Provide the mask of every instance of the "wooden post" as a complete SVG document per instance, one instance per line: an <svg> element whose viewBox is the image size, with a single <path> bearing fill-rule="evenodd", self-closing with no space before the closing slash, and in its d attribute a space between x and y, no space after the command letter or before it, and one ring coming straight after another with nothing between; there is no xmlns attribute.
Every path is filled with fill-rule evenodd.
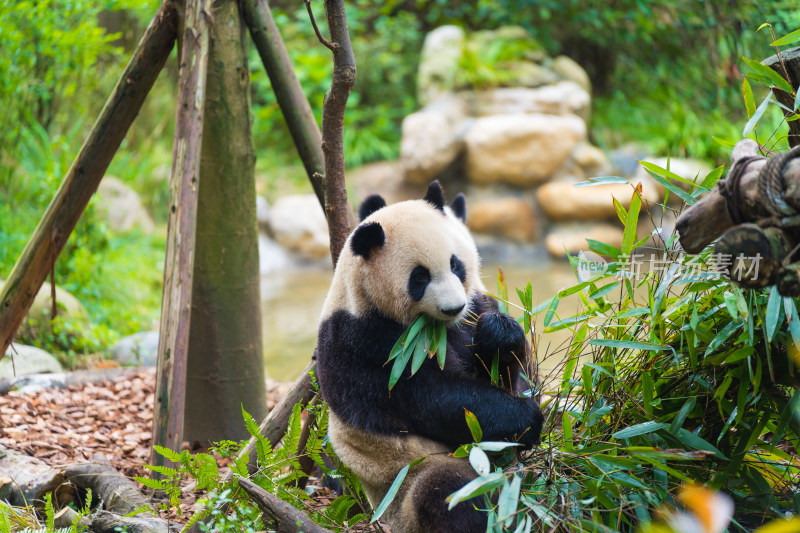
<svg viewBox="0 0 800 533"><path fill-rule="evenodd" d="M321 133L311 108L296 77L292 63L273 17L267 0L241 0L241 7L253 41L268 75L278 103L310 181L320 203L324 208L324 184L321 175L324 171L324 163Z"/></svg>
<svg viewBox="0 0 800 533"><path fill-rule="evenodd" d="M170 181L170 202L159 339L157 374L153 426L153 444L180 451L183 428L187 354L189 342L196 217L206 78L209 47L209 35L206 19L208 8L207 0L187 0L186 5L180 64L179 94L173 150L173 162ZM151 464L162 465L168 461L162 456L151 449Z"/></svg>
<svg viewBox="0 0 800 533"><path fill-rule="evenodd" d="M175 41L177 24L177 13L172 1L164 1L146 31L77 156L0 292L0 359L4 355L34 298L99 184L107 168L168 57Z"/></svg>
<svg viewBox="0 0 800 533"><path fill-rule="evenodd" d="M787 80L795 91L800 90L800 47L795 47L765 59L762 63L775 71L782 77ZM800 120L788 121L789 127L788 141L791 148L800 144ZM777 101L789 109L793 109L794 105L795 97L774 86L773 92ZM787 118L798 113L788 111L783 109L784 114Z"/></svg>

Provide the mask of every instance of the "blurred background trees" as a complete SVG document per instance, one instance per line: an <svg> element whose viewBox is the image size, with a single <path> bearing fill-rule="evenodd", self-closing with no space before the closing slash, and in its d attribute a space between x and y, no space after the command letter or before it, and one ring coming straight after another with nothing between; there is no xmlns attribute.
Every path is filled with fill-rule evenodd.
<svg viewBox="0 0 800 533"><path fill-rule="evenodd" d="M591 76L594 104L589 125L591 142L607 150L634 141L652 153L703 158L715 165L726 162L730 149L726 142L738 140L747 115L741 101L741 56L761 58L770 54L768 30L758 27L768 21L781 36L800 26L800 15L793 1L610 0L602 3L586 0L385 0L349 2L348 17L359 73L345 118L345 153L349 167L398 156L401 119L419 108L416 74L425 33L445 23L461 26L467 33L510 25L523 26L535 45L551 56L563 54L574 58ZM0 12L0 34L3 44L0 65L0 276L7 275L72 159L140 33L158 6L158 0L5 1ZM84 302L95 325L87 330L55 329L45 341L63 353L91 352L121 336L152 327L158 317L164 244L162 233L136 229L112 232L93 201L56 265L56 281ZM108 172L140 195L148 215L159 225L165 223L177 70L173 60L161 77ZM308 186L258 55L251 49L253 124L258 192L266 196ZM318 44L301 1L277 0L270 3L307 97L319 117L331 70L328 51ZM502 57L513 49L464 51L462 84L489 84L502 79ZM762 121L780 122L777 108Z"/></svg>

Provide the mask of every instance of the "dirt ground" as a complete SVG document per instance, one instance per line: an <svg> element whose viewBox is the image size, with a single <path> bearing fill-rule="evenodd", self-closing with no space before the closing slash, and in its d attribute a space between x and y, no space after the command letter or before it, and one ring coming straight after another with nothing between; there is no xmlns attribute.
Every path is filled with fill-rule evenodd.
<svg viewBox="0 0 800 533"><path fill-rule="evenodd" d="M141 371L99 384L91 384L63 389L46 389L33 393L10 392L0 396L0 446L19 451L40 459L52 466L90 461L96 454L101 454L125 476L148 476L148 471L142 466L149 461L150 453L155 382L155 369ZM292 384L267 380L267 408L272 409ZM180 505L184 520L189 517L196 498L188 489ZM324 507L332 498L331 493L322 491L309 503L311 508ZM180 521L178 513L173 511L163 516ZM355 530L373 531L374 527L362 526Z"/></svg>

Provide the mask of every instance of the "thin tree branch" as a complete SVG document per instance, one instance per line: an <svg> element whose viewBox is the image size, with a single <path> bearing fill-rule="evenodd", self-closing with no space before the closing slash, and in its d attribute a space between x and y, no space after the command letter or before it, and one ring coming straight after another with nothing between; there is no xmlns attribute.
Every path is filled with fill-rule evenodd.
<svg viewBox="0 0 800 533"><path fill-rule="evenodd" d="M305 0L305 5L307 10L314 30L319 41L328 48L332 51L335 52L338 45L337 43L333 43L326 39L321 33L316 22L312 9L311 10L310 0Z"/></svg>
<svg viewBox="0 0 800 533"><path fill-rule="evenodd" d="M301 531L305 533L334 533L318 525L303 511L280 499L246 478L239 478L238 483L251 497L264 514L277 522L277 533L295 533Z"/></svg>

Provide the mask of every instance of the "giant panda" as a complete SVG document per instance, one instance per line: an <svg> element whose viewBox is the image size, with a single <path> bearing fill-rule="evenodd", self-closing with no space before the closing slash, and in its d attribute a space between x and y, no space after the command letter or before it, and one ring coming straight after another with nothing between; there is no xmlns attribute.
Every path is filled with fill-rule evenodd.
<svg viewBox="0 0 800 533"><path fill-rule="evenodd" d="M497 311L495 302L483 294L479 276L479 259L475 244L463 223L466 207L461 195L448 207L439 182L432 182L423 200L411 200L388 205L378 196L369 197L360 208L361 223L350 234L341 253L322 312L317 345L317 376L321 394L329 407L329 438L340 459L357 475L372 506L377 508L401 469L417 459L426 458L410 469L393 501L382 516L394 533L451 532L485 532L488 519L479 497L463 502L448 512L446 498L477 475L466 459L451 456L457 447L473 440L465 418L465 408L476 415L486 440L516 441L528 448L538 442L544 417L534 399L518 396L521 373L527 365L528 352L524 332L514 319ZM414 376L407 370L391 391L387 387L392 364L386 365L392 346L420 313L447 323L447 354L443 371L434 359L427 359ZM497 353L501 363L501 373L512 391L493 385L488 368Z"/></svg>

